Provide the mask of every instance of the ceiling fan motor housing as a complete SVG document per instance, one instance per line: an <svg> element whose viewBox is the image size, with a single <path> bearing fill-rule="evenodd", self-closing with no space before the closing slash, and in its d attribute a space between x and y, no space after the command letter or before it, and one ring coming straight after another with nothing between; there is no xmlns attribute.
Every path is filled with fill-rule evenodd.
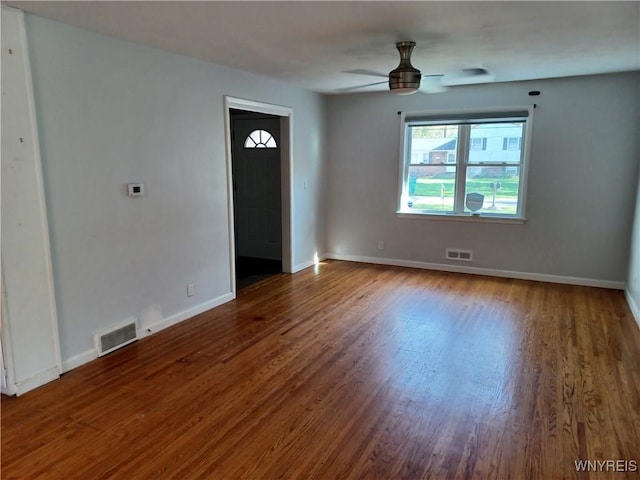
<svg viewBox="0 0 640 480"><path fill-rule="evenodd" d="M401 58L399 66L395 69L389 72L389 89L401 94L405 93L408 94L415 93L420 86L421 76L421 71L412 66L410 59L412 51L416 44L412 41L403 41L396 44L398 50Z"/></svg>

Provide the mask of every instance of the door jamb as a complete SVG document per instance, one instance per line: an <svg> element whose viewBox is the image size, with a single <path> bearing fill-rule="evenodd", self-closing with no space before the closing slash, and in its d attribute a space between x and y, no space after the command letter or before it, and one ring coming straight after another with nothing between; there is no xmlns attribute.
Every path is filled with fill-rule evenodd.
<svg viewBox="0 0 640 480"><path fill-rule="evenodd" d="M228 212L230 285L233 298L236 298L235 259L235 232L233 194L233 181L231 143L231 130L232 132L230 109L235 109L280 116L280 129L281 199L282 221L282 266L283 272L292 273L294 264L293 239L293 173L292 148L293 108L276 105L228 96L224 96L224 103L227 182Z"/></svg>

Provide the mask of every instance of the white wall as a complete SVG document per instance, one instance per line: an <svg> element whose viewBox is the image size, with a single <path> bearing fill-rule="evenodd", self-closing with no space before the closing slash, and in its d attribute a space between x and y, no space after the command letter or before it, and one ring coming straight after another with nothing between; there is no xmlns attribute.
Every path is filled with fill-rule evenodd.
<svg viewBox="0 0 640 480"><path fill-rule="evenodd" d="M456 87L444 94L401 96L379 93L331 97L328 103L327 157L329 162L327 202L329 254L339 258L360 258L456 265L444 258L446 246L473 250L474 262L463 266L560 277L564 280L621 287L627 278L628 256L638 168L638 73L632 73L480 86ZM397 111L421 111L523 105L537 103L534 115L526 216L525 224L499 224L400 218L396 217L399 162L400 119ZM541 90L541 97L528 97L529 90ZM385 241L385 250L377 249L379 239Z"/></svg>
<svg viewBox="0 0 640 480"><path fill-rule="evenodd" d="M139 329L155 328L172 323L231 298L223 96L229 95L293 108L293 187L294 191L293 234L294 266L312 263L314 252L325 250L321 171L324 104L323 97L277 81L93 33L34 16L27 16L27 20L51 239L63 365L69 369L94 357L93 334L127 318L137 318ZM147 196L132 199L126 195L126 183L144 182ZM186 283L195 283L196 296L186 297Z"/></svg>

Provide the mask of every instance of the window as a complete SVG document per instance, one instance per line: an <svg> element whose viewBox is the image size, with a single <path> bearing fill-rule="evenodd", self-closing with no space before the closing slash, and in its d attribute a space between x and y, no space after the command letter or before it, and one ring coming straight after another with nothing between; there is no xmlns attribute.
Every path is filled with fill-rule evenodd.
<svg viewBox="0 0 640 480"><path fill-rule="evenodd" d="M476 137L474 138L470 138L470 150L486 150L487 146L487 138L485 137Z"/></svg>
<svg viewBox="0 0 640 480"><path fill-rule="evenodd" d="M512 110L435 114L403 114L403 145L398 213L448 216L453 217L488 217L520 220L524 218L524 193L526 184L527 136L531 121L531 108ZM416 160L429 159L423 163Z"/></svg>
<svg viewBox="0 0 640 480"><path fill-rule="evenodd" d="M507 137L503 139L503 150L520 150L521 148L521 142L522 138L520 137Z"/></svg>
<svg viewBox="0 0 640 480"><path fill-rule="evenodd" d="M255 130L249 134L245 140L244 147L249 149L256 148L277 148L276 142L272 135L268 132L264 130Z"/></svg>

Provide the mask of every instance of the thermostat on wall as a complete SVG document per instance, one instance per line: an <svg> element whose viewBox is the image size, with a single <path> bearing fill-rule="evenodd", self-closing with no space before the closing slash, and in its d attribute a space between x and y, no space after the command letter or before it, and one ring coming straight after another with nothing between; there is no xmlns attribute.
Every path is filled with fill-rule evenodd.
<svg viewBox="0 0 640 480"><path fill-rule="evenodd" d="M140 183L132 183L128 184L128 195L131 196L143 196L144 194L144 184Z"/></svg>

